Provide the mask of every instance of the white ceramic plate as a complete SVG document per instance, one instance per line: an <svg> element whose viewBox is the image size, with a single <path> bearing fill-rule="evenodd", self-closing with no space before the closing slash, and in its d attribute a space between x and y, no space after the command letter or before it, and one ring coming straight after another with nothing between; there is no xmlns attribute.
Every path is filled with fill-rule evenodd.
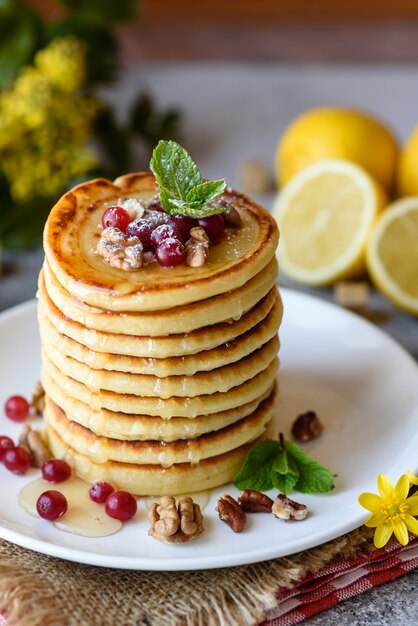
<svg viewBox="0 0 418 626"><path fill-rule="evenodd" d="M99 539L89 539L59 531L46 521L28 516L18 505L18 492L22 485L38 473L34 470L24 477L14 476L0 465L0 537L20 545L47 554L79 562L111 567L152 570L194 570L246 564L291 554L323 543L359 526L365 518L365 511L357 504L357 496L364 491L374 490L378 473L383 471L394 481L408 469L417 470L418 430L418 367L414 360L395 342L373 325L340 308L309 296L282 289L285 312L280 334L282 347L280 354L282 363L280 375L281 400L277 416L276 431L281 430L288 436L291 423L298 414L313 408L326 425L322 437L306 446L310 454L337 474L335 491L325 495L309 496L294 494L295 499L308 505L310 516L301 523L284 523L266 514L248 515L244 532L236 535L216 517L215 506L220 493L228 492L235 496L239 492L232 486L213 491L205 511L205 533L189 545L175 546L160 543L147 535L148 525L144 503L140 504L137 516L115 535ZM19 393L29 396L38 378L39 366L39 344L34 301L0 314L0 407L9 395ZM0 433L17 437L21 428L0 414Z"/></svg>

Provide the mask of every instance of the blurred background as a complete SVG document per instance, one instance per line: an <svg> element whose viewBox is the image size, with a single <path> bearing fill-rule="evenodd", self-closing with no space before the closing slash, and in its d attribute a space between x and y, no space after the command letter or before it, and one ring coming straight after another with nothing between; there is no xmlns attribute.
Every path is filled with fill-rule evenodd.
<svg viewBox="0 0 418 626"><path fill-rule="evenodd" d="M226 178L228 183L248 193L278 215L280 191L307 166L316 160L344 158L359 166L383 192L375 207L377 213L401 198L418 196L418 73L418 3L413 0L353 0L345 3L328 0L216 0L205 4L183 0L0 0L0 240L2 248L1 308L34 296L37 271L41 261L40 239L44 220L59 195L80 181L97 176L113 178L128 171L147 169L152 149L160 138L177 139L188 149L206 178ZM364 240L360 269L347 262L344 273L334 274L329 260L317 259L329 273L312 283L282 260L282 282L333 299L336 283L355 280L354 307L367 306L367 315L391 331L403 319L402 343L410 345L418 313L418 202L407 215L408 227L402 222L389 246L390 252L408 249L407 259L395 263L407 267L406 273L375 279L373 270L363 271L368 242ZM308 236L311 226L304 216L297 227ZM327 227L328 239L339 240L332 222ZM307 113L310 123L299 125L299 115ZM391 280L403 293L393 295ZM327 106L324 118L314 111ZM341 259L345 252L342 248L334 254ZM282 227L282 250L287 233ZM293 206L285 208L294 220ZM386 261L378 257L375 265Z"/></svg>

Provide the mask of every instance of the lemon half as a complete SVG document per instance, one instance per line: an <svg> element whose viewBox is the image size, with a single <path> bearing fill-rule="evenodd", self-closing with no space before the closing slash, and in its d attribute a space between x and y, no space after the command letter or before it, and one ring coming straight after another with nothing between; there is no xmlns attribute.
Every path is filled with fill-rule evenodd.
<svg viewBox="0 0 418 626"><path fill-rule="evenodd" d="M366 243L378 214L386 202L385 194L379 185L361 168L350 162L342 160L326 160L318 162L302 171L279 193L273 208L273 214L279 225L281 236L278 254L281 269L290 277L300 282L311 285L326 285L341 279L353 277L364 271L364 258Z"/></svg>
<svg viewBox="0 0 418 626"><path fill-rule="evenodd" d="M369 272L376 286L396 305L410 313L418 316L418 196L402 199L389 206L379 219L368 244L366 259Z"/></svg>

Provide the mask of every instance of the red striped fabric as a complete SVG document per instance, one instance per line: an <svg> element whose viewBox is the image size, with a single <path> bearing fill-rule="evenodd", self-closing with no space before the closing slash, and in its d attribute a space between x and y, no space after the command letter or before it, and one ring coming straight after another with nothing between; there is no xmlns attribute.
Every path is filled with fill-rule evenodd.
<svg viewBox="0 0 418 626"><path fill-rule="evenodd" d="M413 537L407 547L403 547L394 540L382 549L376 549L367 554L351 560L336 559L326 567L315 574L301 581L293 588L289 590L278 590L277 598L278 602L277 606L266 615L266 620L262 626L292 626L345 600L373 588L395 579L418 567L418 537Z"/></svg>

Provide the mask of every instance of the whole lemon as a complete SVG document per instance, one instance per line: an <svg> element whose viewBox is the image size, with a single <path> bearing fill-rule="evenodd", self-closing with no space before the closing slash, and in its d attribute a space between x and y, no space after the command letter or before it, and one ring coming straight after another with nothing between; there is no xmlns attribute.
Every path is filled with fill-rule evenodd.
<svg viewBox="0 0 418 626"><path fill-rule="evenodd" d="M397 181L397 191L400 196L418 196L418 127L414 129L414 130L401 151L398 164Z"/></svg>
<svg viewBox="0 0 418 626"><path fill-rule="evenodd" d="M323 107L310 110L295 119L287 128L277 146L275 167L278 186L286 184L296 173L318 160L329 159L345 159L353 162L362 167L378 181L386 190L391 191L395 181L398 150L397 142L392 132L379 121L359 110L339 107Z"/></svg>

